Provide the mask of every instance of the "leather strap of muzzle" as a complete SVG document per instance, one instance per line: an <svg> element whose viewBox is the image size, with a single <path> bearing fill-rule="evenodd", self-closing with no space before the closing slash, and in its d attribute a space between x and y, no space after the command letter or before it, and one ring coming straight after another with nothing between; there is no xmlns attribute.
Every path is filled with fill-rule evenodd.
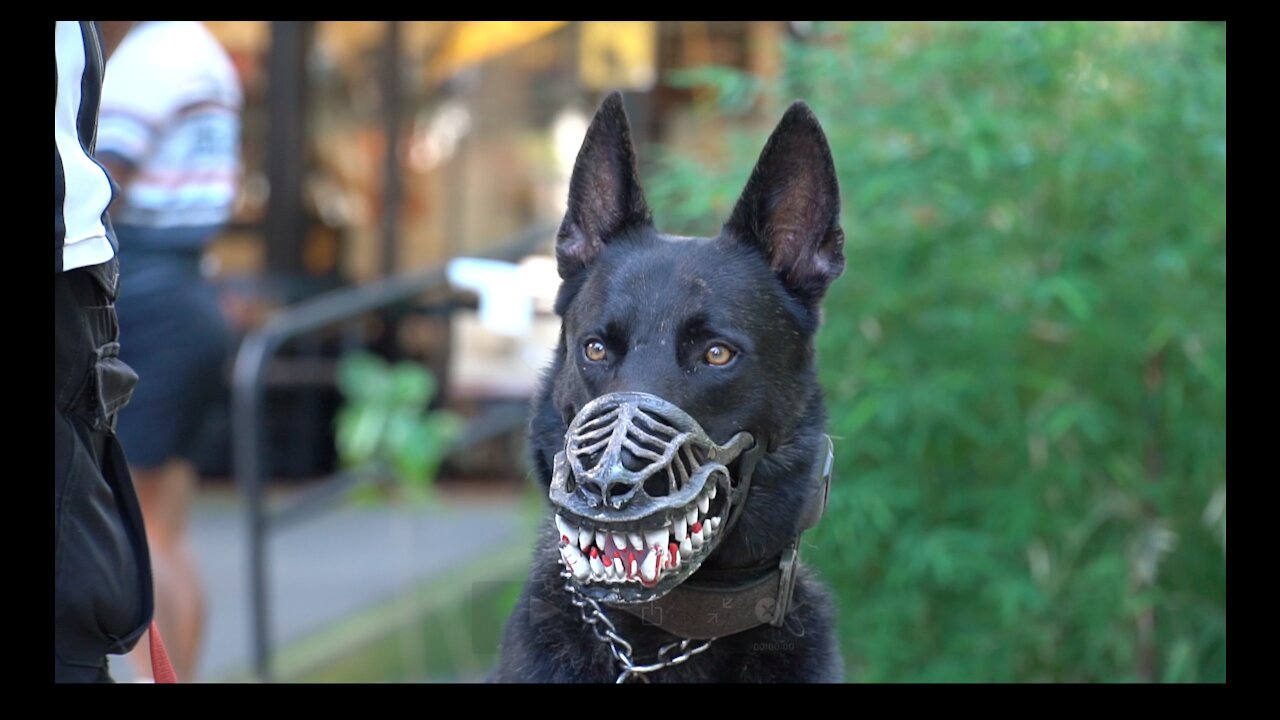
<svg viewBox="0 0 1280 720"><path fill-rule="evenodd" d="M815 526L824 514L829 495L833 457L833 442L825 435L820 447L816 467L821 476L818 486L803 510L798 533L776 562L756 568L725 570L702 569L658 600L638 605L617 606L647 623L679 637L701 639L729 636L765 624L782 627L788 612L795 584L800 542L803 532ZM757 461L760 455L753 447L751 462Z"/></svg>
<svg viewBox="0 0 1280 720"><path fill-rule="evenodd" d="M733 530L742 514L750 491L750 486L756 465L765 453L765 445L757 439L753 446L741 454L738 470L738 476L739 486L736 494L739 499L732 508L729 516L721 533L726 535Z"/></svg>

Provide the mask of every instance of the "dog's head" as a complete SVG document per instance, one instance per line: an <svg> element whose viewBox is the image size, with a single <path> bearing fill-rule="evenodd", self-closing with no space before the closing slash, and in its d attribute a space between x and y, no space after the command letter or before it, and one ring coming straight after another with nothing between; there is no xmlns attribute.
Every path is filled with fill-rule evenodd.
<svg viewBox="0 0 1280 720"><path fill-rule="evenodd" d="M557 354L535 401L531 449L542 481L549 485L564 560L588 595L611 602L641 602L656 598L686 579L705 562L744 566L775 556L796 530L805 502L814 490L810 469L824 418L815 372L813 338L819 324L821 298L844 266L837 180L827 140L815 116L804 103L793 103L769 138L732 214L714 238L668 236L656 230L637 178L636 162L620 94L605 99L588 129L571 178L567 212L557 236L556 257L562 282L555 309L563 320Z"/></svg>

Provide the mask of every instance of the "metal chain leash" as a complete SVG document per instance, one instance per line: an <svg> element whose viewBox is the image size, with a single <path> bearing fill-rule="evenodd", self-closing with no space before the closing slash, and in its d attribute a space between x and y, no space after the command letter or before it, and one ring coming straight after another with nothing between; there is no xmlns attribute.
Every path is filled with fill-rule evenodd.
<svg viewBox="0 0 1280 720"><path fill-rule="evenodd" d="M615 683L620 684L632 679L647 683L649 674L668 667L678 665L707 650L717 638L711 638L696 647L690 648L693 640L688 638L664 646L659 649L656 662L645 665L636 665L632 657L633 649L630 643L618 634L615 626L600 607L596 601L582 594L572 580L572 573L566 567L561 574L565 581L564 589L568 592L572 604L578 607L583 621L589 625L598 639L609 647L611 653L621 669ZM679 653L675 657L664 659L667 654L678 647Z"/></svg>

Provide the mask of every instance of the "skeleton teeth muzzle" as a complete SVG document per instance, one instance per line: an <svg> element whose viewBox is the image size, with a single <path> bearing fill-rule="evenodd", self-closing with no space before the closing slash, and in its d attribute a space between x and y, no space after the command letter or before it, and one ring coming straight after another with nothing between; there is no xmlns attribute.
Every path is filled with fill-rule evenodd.
<svg viewBox="0 0 1280 720"><path fill-rule="evenodd" d="M658 598L692 574L717 546L747 485L742 478L731 477L729 466L755 444L751 433L739 432L723 445L716 444L692 417L670 402L646 393L627 392L607 394L585 405L569 425L564 450L556 455L549 496L556 508L562 560L586 593L606 602L644 602Z"/></svg>

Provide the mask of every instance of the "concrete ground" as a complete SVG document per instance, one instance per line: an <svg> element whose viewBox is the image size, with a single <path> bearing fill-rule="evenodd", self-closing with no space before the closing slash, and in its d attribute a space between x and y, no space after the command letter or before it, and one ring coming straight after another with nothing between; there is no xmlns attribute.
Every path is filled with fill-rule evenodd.
<svg viewBox="0 0 1280 720"><path fill-rule="evenodd" d="M344 619L375 606L443 574L465 568L468 561L486 553L528 552L533 514L515 491L482 493L446 493L438 506L408 510L389 506L344 503L302 523L277 531L268 542L269 618L276 650L296 643ZM193 540L207 592L207 622L196 681L214 682L246 678L252 659L246 516L241 496L229 483L203 485L193 512ZM119 683L135 679L131 664L123 657L111 656L111 672Z"/></svg>

